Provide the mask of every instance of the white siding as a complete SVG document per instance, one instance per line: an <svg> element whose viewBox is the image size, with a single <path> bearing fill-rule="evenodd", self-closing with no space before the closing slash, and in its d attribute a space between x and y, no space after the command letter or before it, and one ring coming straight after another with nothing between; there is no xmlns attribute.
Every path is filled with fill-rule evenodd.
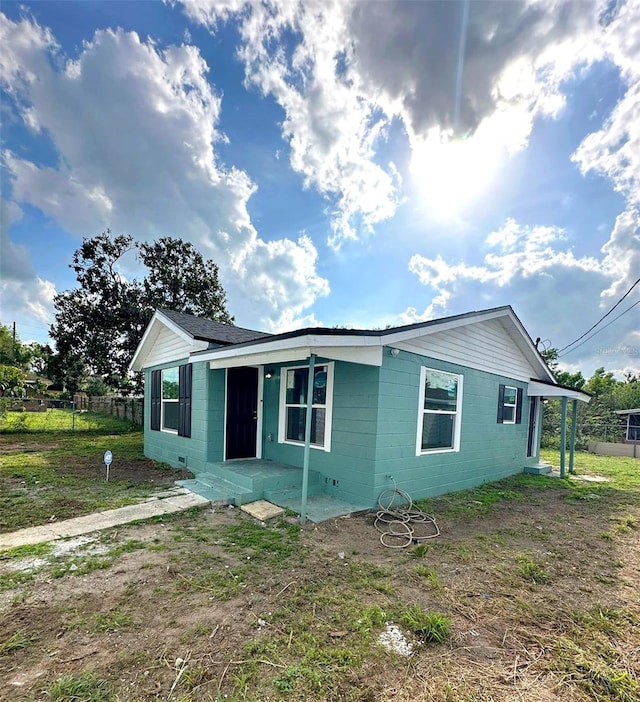
<svg viewBox="0 0 640 702"><path fill-rule="evenodd" d="M439 332L436 332L417 338L393 344L393 346L411 352L523 381L528 381L536 372L498 318Z"/></svg>
<svg viewBox="0 0 640 702"><path fill-rule="evenodd" d="M176 360L185 359L190 353L207 348L207 342L194 340L190 343L186 341L164 326L160 331L151 349L144 362L145 367L149 367L170 362Z"/></svg>

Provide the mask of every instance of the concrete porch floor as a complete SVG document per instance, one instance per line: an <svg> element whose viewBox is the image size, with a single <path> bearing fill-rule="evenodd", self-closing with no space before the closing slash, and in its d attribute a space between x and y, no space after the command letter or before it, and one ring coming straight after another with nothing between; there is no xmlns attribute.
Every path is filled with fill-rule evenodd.
<svg viewBox="0 0 640 702"><path fill-rule="evenodd" d="M272 503L300 514L302 494L302 468L263 459L239 459L230 461L207 464L206 472L197 473L195 479L179 481L177 483L208 499L213 503L241 505L258 500L266 500ZM309 479L307 503L307 519L315 523L369 509L368 505L327 494L322 476L315 471L309 471Z"/></svg>

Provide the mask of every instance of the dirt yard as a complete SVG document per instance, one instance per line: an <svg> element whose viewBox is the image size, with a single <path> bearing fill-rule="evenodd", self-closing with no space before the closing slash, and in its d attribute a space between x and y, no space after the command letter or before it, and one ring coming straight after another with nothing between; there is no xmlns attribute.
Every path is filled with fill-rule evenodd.
<svg viewBox="0 0 640 702"><path fill-rule="evenodd" d="M382 547L371 513L298 528L290 519L263 526L234 508L211 509L119 529L0 558L0 699L14 702L40 700L134 701L171 700L433 700L439 702L579 702L588 700L638 702L640 667L640 507L637 495L602 484L572 486L566 481L536 483L529 479L429 503L441 529L440 537L402 550ZM411 655L394 652L379 643L379 635L394 623ZM441 643L429 639L422 614L428 612L450 624Z"/></svg>

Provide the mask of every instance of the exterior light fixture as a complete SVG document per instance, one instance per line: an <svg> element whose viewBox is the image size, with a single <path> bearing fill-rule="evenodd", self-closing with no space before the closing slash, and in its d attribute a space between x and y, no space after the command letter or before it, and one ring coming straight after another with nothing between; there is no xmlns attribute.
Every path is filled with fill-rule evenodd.
<svg viewBox="0 0 640 702"><path fill-rule="evenodd" d="M391 356L396 357L399 355L399 349L395 348L391 348L390 352L391 354Z"/></svg>
<svg viewBox="0 0 640 702"><path fill-rule="evenodd" d="M271 379L274 375L275 373L274 369L269 369L265 371L265 376L263 376L267 379Z"/></svg>

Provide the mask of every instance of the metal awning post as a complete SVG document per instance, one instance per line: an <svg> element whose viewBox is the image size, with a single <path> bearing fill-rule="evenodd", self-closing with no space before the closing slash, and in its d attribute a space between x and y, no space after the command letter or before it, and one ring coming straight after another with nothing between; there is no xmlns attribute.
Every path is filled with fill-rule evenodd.
<svg viewBox="0 0 640 702"><path fill-rule="evenodd" d="M577 400L573 398L572 403L572 422L570 440L569 469L569 473L572 474L575 472L574 467L574 458L576 438L577 428Z"/></svg>
<svg viewBox="0 0 640 702"><path fill-rule="evenodd" d="M302 525L306 522L308 483L311 432L314 380L315 363L316 355L312 353L309 357L309 371L306 402L305 442L304 447L303 470L300 521Z"/></svg>
<svg viewBox="0 0 640 702"><path fill-rule="evenodd" d="M561 429L560 444L560 477L565 479L566 438L567 407L567 397L563 396L561 400L561 424L560 431Z"/></svg>

